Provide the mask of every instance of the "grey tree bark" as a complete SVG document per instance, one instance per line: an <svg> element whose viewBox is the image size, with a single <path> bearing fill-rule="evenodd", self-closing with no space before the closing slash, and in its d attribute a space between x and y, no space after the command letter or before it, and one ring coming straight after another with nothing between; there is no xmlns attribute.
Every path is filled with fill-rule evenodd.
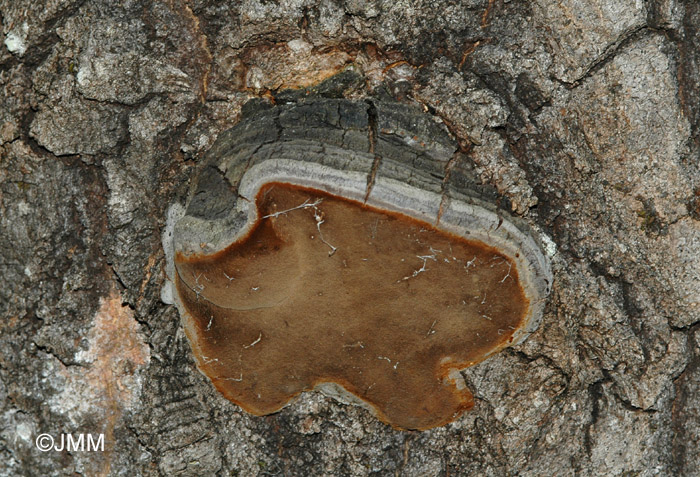
<svg viewBox="0 0 700 477"><path fill-rule="evenodd" d="M700 5L692 0L544 0L304 1L163 1L0 0L4 42L0 50L0 445L0 475L697 475L700 471L700 121ZM364 410L315 394L305 395L274 416L252 417L222 397L196 369L175 308L160 301L160 291L165 279L161 235L169 205L184 198L190 180L219 134L236 124L246 103L253 99L281 104L310 95L396 100L417 106L445 123L485 188L496 188L503 205L544 234L554 273L552 292L540 329L521 345L502 352L463 373L476 398L475 408L447 426L423 432L394 431ZM104 435L104 451L37 449L39 435Z"/></svg>

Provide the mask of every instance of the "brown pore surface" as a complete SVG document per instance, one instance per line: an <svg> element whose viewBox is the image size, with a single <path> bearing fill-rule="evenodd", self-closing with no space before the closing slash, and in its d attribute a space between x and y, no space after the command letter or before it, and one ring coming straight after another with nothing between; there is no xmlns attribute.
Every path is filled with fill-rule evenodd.
<svg viewBox="0 0 700 477"><path fill-rule="evenodd" d="M214 256L187 258L176 256L177 290L187 310L185 326L200 368L226 397L253 414L262 415L278 411L296 395L323 382L335 382L373 407L380 419L400 429L425 429L446 424L474 405L471 393L449 375L450 371L466 368L511 342L513 332L520 325L528 307L514 263L493 248L445 233L426 223L315 190L277 183L264 186L255 201L261 218L248 236Z"/></svg>

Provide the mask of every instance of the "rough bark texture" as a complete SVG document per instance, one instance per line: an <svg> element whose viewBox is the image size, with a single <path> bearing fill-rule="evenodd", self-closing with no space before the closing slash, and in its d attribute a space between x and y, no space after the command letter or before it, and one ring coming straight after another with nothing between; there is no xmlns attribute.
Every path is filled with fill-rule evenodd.
<svg viewBox="0 0 700 477"><path fill-rule="evenodd" d="M163 1L0 0L4 44L0 50L0 427L0 474L14 475L697 475L700 471L700 67L700 7L695 0L544 0L304 1ZM235 124L246 101L255 98L282 103L308 94L395 99L419 105L445 122L485 185L495 187L507 206L549 237L555 283L541 328L524 343L464 372L477 406L451 425L425 432L399 432L382 424L365 411L312 393L269 418L252 417L221 397L195 367L175 309L159 301L164 277L160 237L168 205L183 198L191 176L218 135ZM105 433L105 452L38 452L34 440L40 433ZM335 84L322 83L337 72Z"/></svg>

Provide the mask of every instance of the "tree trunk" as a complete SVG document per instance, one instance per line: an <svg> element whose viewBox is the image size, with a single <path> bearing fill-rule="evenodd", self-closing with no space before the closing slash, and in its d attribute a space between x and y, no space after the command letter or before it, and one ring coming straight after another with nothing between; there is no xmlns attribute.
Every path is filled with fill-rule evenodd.
<svg viewBox="0 0 700 477"><path fill-rule="evenodd" d="M150 2L0 0L4 40L0 55L0 318L0 475L697 475L700 471L700 219L700 26L700 6L690 0L492 1L357 2L353 0L213 2L209 0ZM401 431L381 422L371 412L315 392L304 393L278 412L260 418L224 398L198 368L176 307L169 304L163 238L171 204L189 202L189 191L212 157L222 156L228 130L255 111L318 100L365 105L366 126L347 127L335 141L374 153L386 117L403 108L421 111L427 123L413 122L435 154L394 153L422 166L425 177L386 168L373 170L372 157L357 160L369 182L385 177L458 200L482 200L536 237L551 264L553 283L539 328L523 342L461 372L475 405L451 423L424 431ZM253 133L278 135L261 124ZM342 161L338 155L313 160Z"/></svg>

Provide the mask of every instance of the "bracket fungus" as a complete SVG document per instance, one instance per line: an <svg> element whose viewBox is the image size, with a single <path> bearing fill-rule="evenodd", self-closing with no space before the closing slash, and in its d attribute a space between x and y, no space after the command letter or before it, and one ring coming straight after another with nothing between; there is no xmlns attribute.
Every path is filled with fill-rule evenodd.
<svg viewBox="0 0 700 477"><path fill-rule="evenodd" d="M496 194L477 180L472 166L441 123L409 105L370 100L310 99L304 102L272 107L259 101L248 106L239 125L223 133L207 154L184 207L172 207L164 240L169 281L163 299L176 303L199 368L227 398L257 416L276 412L302 391L317 389L340 399L365 406L383 421L401 429L426 429L449 423L474 403L459 371L526 337L538 327L552 277L548 261L526 223L498 208Z"/></svg>

